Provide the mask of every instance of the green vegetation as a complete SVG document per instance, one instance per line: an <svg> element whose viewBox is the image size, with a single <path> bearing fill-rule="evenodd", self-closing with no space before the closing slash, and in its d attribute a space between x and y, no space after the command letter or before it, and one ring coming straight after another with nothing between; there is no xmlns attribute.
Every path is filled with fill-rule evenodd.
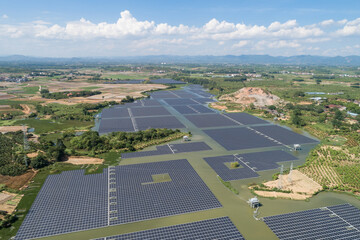
<svg viewBox="0 0 360 240"><path fill-rule="evenodd" d="M232 192L237 195L239 194L239 191L232 186L230 182L227 182L223 180L220 176L217 176L221 183Z"/></svg>
<svg viewBox="0 0 360 240"><path fill-rule="evenodd" d="M65 99L75 97L87 97L100 94L102 93L99 91L85 91L87 90L80 91L73 91L55 92L51 92L50 94L49 90L45 89L42 89L40 93L41 93L42 98L53 99L57 99L55 100L61 99Z"/></svg>

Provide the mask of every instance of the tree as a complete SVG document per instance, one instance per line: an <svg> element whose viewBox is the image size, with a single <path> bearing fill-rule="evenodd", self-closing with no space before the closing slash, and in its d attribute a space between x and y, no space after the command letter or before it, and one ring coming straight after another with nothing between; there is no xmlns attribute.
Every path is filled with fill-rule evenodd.
<svg viewBox="0 0 360 240"><path fill-rule="evenodd" d="M271 105L267 108L270 110L276 110L276 106L272 105Z"/></svg>
<svg viewBox="0 0 360 240"><path fill-rule="evenodd" d="M301 91L298 91L294 92L293 96L296 97L304 97L305 95L305 93Z"/></svg>
<svg viewBox="0 0 360 240"><path fill-rule="evenodd" d="M40 154L32 160L31 161L31 162L30 166L35 169L39 169L49 165L49 162L48 162L43 154Z"/></svg>
<svg viewBox="0 0 360 240"><path fill-rule="evenodd" d="M341 111L337 109L335 111L334 119L341 121L344 120L344 117Z"/></svg>
<svg viewBox="0 0 360 240"><path fill-rule="evenodd" d="M323 80L317 79L315 81L318 86L322 81Z"/></svg>

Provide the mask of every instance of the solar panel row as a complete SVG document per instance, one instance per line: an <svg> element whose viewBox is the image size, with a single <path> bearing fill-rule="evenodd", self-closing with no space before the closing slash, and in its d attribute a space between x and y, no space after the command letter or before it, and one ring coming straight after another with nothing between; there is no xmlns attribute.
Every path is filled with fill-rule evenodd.
<svg viewBox="0 0 360 240"><path fill-rule="evenodd" d="M263 218L265 222L276 235L281 239L360 239L360 230L358 227L360 216L360 210L349 204L344 204L335 206L309 210L298 212L267 217Z"/></svg>
<svg viewBox="0 0 360 240"><path fill-rule="evenodd" d="M222 239L243 240L244 238L231 221L228 217L222 217L213 219L189 223L166 227L136 232L130 233L98 239L95 240L125 240L130 239L134 240L153 239L181 239L185 240L190 239Z"/></svg>
<svg viewBox="0 0 360 240"><path fill-rule="evenodd" d="M159 155L172 154L181 153L192 152L210 150L212 149L205 143L203 142L194 142L192 143L171 144L160 146L156 146L157 150L149 151L132 152L126 153L122 153L121 156L123 159L139 157L154 156Z"/></svg>
<svg viewBox="0 0 360 240"><path fill-rule="evenodd" d="M219 202L186 159L112 167L100 174L84 175L84 171L80 170L64 172L56 175L50 175L45 182L17 234L16 239L30 239L90 229L167 216L222 207Z"/></svg>

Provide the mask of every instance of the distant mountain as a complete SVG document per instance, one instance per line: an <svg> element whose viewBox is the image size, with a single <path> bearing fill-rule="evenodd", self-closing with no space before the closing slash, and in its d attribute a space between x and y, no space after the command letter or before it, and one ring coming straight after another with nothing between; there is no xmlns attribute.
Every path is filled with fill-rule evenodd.
<svg viewBox="0 0 360 240"><path fill-rule="evenodd" d="M217 56L184 56L162 55L145 56L123 57L108 57L78 58L50 58L34 57L18 55L14 55L10 56L6 56L0 57L0 64L9 63L45 64L101 64L108 63L106 64L139 63L153 63L157 64L162 63L174 64L185 63L212 64L281 64L304 65L337 65L360 66L360 56L344 56L328 57L322 56L302 55L286 57L282 56L277 56L277 57L266 55L243 55L237 56L233 55Z"/></svg>

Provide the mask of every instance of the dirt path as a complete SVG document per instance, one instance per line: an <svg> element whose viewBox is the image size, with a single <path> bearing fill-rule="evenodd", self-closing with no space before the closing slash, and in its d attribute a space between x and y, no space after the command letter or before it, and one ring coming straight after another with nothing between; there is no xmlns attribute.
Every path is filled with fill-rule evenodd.
<svg viewBox="0 0 360 240"><path fill-rule="evenodd" d="M30 107L26 104L20 104L20 106L21 106L23 110L21 111L26 115L30 115L32 111Z"/></svg>
<svg viewBox="0 0 360 240"><path fill-rule="evenodd" d="M70 156L67 161L63 162L66 163L70 163L75 165L92 164L102 164L104 160L104 159L88 157L76 156Z"/></svg>

